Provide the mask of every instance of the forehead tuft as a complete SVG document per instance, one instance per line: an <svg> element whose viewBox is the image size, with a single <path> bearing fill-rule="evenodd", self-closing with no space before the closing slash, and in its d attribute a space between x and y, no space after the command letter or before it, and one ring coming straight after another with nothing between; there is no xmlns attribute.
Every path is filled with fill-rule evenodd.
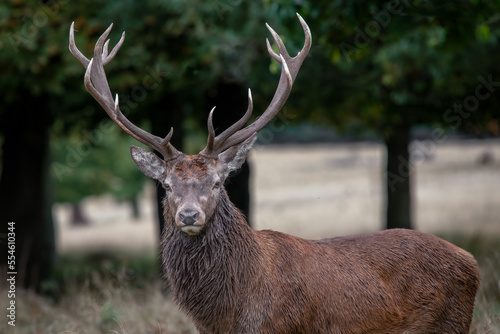
<svg viewBox="0 0 500 334"><path fill-rule="evenodd" d="M191 155L193 156L188 156L177 163L174 168L174 171L177 176L183 179L195 178L199 178L206 177L209 173L209 166L210 162L207 161L207 159L198 155Z"/></svg>

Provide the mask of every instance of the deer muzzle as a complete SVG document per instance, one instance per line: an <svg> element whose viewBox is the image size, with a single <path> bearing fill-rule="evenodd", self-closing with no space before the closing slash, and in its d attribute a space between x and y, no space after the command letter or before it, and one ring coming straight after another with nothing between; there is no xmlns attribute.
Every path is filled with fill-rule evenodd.
<svg viewBox="0 0 500 334"><path fill-rule="evenodd" d="M179 209L176 215L176 225L185 233L192 235L196 235L201 232L204 226L205 222L205 216L202 210L194 208L183 208Z"/></svg>

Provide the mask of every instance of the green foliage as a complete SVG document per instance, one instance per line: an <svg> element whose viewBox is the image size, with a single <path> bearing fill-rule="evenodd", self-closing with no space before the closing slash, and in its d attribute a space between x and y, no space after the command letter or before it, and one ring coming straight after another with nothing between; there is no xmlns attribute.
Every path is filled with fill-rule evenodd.
<svg viewBox="0 0 500 334"><path fill-rule="evenodd" d="M300 111L301 119L313 120L330 123L344 129L361 121L364 127L386 132L402 124L437 124L447 127L469 130L473 127L484 126L492 121L497 122L500 118L498 111L499 94L493 94L479 104L470 115L461 116L461 123L445 121L444 113L456 103L462 103L465 98L475 95L475 89L481 82L477 77L492 75L495 82L500 80L500 72L498 67L500 24L498 17L500 6L499 2L483 1L363 1L344 1L304 2L299 10L307 20L312 30L315 48L311 51L311 61L306 61L296 88L293 107Z"/></svg>
<svg viewBox="0 0 500 334"><path fill-rule="evenodd" d="M183 117L204 120L209 110L201 110L204 95L220 80L237 81L253 88L257 109L264 108L274 89L278 67L266 54L263 38L267 34L263 24L266 19L281 33L291 53L297 51L303 38L295 17L296 10L305 17L311 27L314 42L310 60L306 61L289 104L304 119L342 126L362 122L366 126L380 129L400 124L402 110L408 110L403 117L414 123L442 123L444 110L473 92L479 75L497 74L499 24L496 14L500 9L497 2L485 1L350 1L293 2L285 1L244 2L240 1L100 1L72 2L56 0L43 3L33 0L26 0L0 5L0 67L3 73L0 83L4 103L8 105L28 96L50 94L53 113L60 125L55 130L68 132L73 128L92 128L104 115L85 91L82 84L83 68L67 51L67 36L70 22L75 20L77 45L90 57L95 40L113 20L115 25L110 37L115 43L123 30L127 32L126 42L107 70L112 91L119 92L124 110L134 122L148 117L144 110L161 102L169 112L181 113ZM466 121L481 122L494 116L486 111L486 117L472 117ZM494 97L481 105L488 108L498 103ZM173 95L176 100L171 105L165 98ZM169 111L169 105L177 108Z"/></svg>
<svg viewBox="0 0 500 334"><path fill-rule="evenodd" d="M132 138L121 134L119 128L113 125L104 133L96 132L83 136L79 134L73 134L66 138L62 138L52 143L53 157L54 161L51 165L51 169L54 187L55 202L64 202L77 203L85 197L107 193L112 193L117 199L128 200L135 198L143 186L145 180L144 176L129 157L129 146L136 143Z"/></svg>
<svg viewBox="0 0 500 334"><path fill-rule="evenodd" d="M256 73L251 63L265 55L265 16L262 4L258 2L228 1L143 1L111 1L91 0L83 2L22 0L0 5L0 66L2 73L0 84L4 103L13 103L27 97L21 87L33 95L51 94L54 118L62 122L57 131L94 126L104 115L83 87L83 68L68 51L68 34L70 23L75 20L75 37L77 46L90 58L97 39L111 22L115 24L110 36L111 44L117 41L122 31L127 31L126 41L115 60L107 66L108 79L113 92L120 92L123 110L133 119L145 119L144 109L161 101L168 106L168 101L163 100L165 93L172 92L179 95L178 99L192 106L168 111L185 113L189 116L206 115L209 111L193 111L200 105L199 100L214 83L222 78L228 80L247 81L249 76Z"/></svg>

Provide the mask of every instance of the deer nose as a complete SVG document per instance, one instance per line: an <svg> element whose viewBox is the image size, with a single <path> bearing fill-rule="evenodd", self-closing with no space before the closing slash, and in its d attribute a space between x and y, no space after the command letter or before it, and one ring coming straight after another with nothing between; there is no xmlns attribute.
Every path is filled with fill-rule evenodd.
<svg viewBox="0 0 500 334"><path fill-rule="evenodd" d="M199 217L199 213L197 211L191 210L184 210L179 213L179 219L183 225L192 225L197 221Z"/></svg>

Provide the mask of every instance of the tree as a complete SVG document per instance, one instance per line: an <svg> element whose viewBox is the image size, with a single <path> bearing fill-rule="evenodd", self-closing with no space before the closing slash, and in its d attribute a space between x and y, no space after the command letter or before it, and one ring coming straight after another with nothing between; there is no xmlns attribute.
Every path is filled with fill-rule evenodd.
<svg viewBox="0 0 500 334"><path fill-rule="evenodd" d="M411 209L411 181L416 161L410 161L408 149L411 127L418 124L431 125L433 130L424 150L433 150L436 144L446 140L445 129L466 131L473 129L485 130L489 124L497 124L500 118L497 107L500 95L492 93L500 84L498 57L500 50L497 40L500 34L498 15L499 3L487 1L388 1L384 3L377 1L351 1L300 2L293 8L283 1L281 6L275 3L276 16L281 16L286 23L292 12L298 9L308 21L315 39L310 61L305 64L296 88L296 95L305 92L302 96L296 96L292 108L304 111L301 118L334 125L346 131L376 130L387 146L387 160L385 173L387 201L386 227L413 227Z"/></svg>
<svg viewBox="0 0 500 334"><path fill-rule="evenodd" d="M16 6L0 5L2 48L0 55L0 90L2 94L3 107L0 111L0 132L3 140L2 147L2 166L0 180L0 218L2 222L14 221L16 228L16 267L19 285L37 287L39 282L50 274L55 253L53 223L52 225L50 186L47 177L50 163L49 152L49 130L54 116L50 110L57 106L51 95L58 93L62 87L57 81L56 66L61 56L59 50L51 41L59 38L59 31L50 29L55 22L47 17L54 14L54 7L46 6L49 12L42 12L35 1L28 1L28 4L21 4ZM1 262L5 262L7 257L3 256Z"/></svg>

